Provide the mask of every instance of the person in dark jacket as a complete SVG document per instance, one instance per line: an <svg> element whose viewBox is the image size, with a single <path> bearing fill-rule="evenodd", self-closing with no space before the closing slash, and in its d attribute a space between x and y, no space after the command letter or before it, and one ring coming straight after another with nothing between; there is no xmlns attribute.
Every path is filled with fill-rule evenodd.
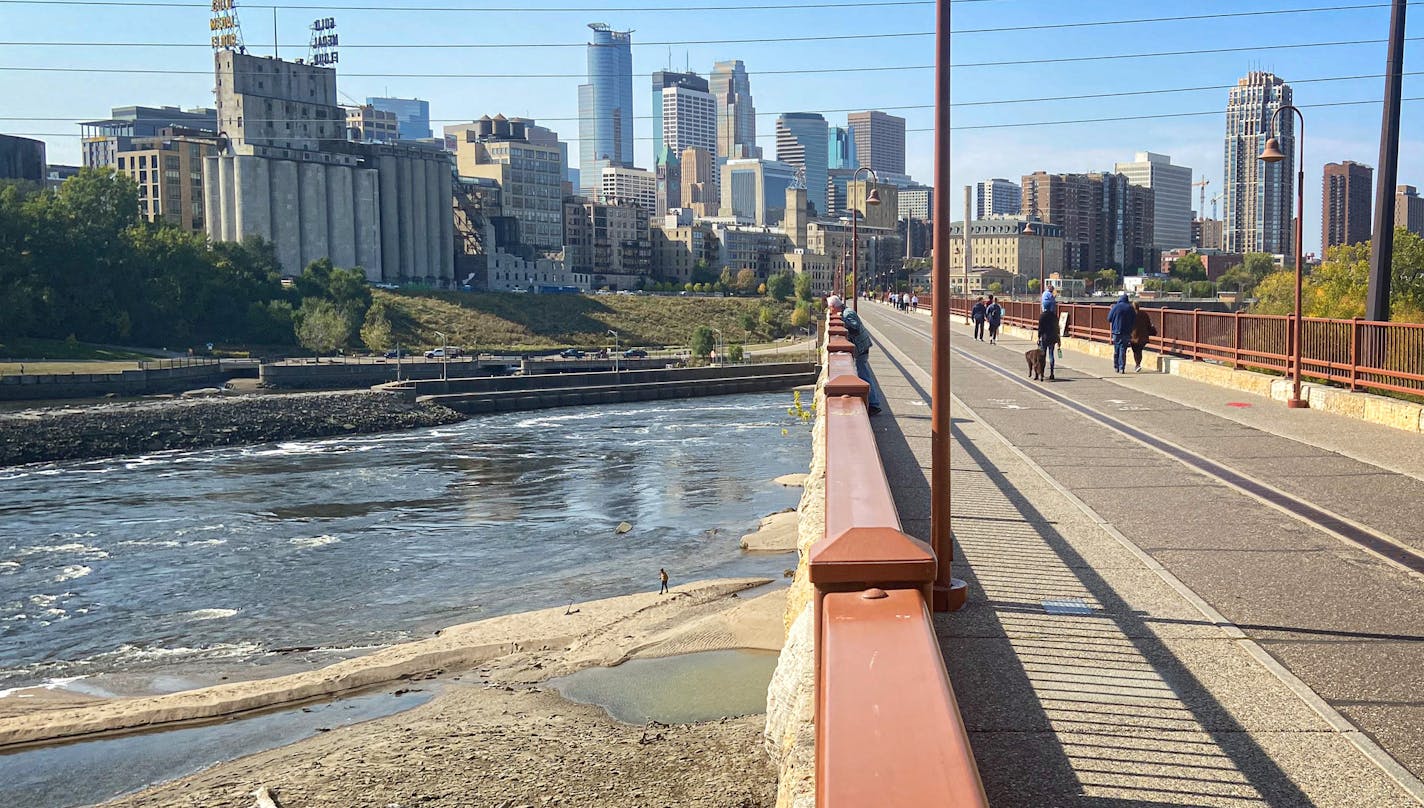
<svg viewBox="0 0 1424 808"><path fill-rule="evenodd" d="M1141 373L1143 351L1152 336L1156 335L1156 330L1147 311L1141 308L1139 303L1133 302L1135 317L1130 344L1135 364L1135 372Z"/></svg>
<svg viewBox="0 0 1424 808"><path fill-rule="evenodd" d="M1127 294L1124 292L1110 310L1108 316L1114 348L1114 363L1115 371L1119 373L1125 373L1126 360L1128 348L1135 324L1136 314Z"/></svg>
<svg viewBox="0 0 1424 808"><path fill-rule="evenodd" d="M867 403L867 410L870 415L878 415L882 410L882 396L875 377L868 363L868 357L872 342L872 338L855 311L845 308L844 302L838 295L831 295L827 300L828 307L834 312L840 312L850 341L854 347L854 354L857 376L866 382L870 387Z"/></svg>
<svg viewBox="0 0 1424 808"><path fill-rule="evenodd" d="M971 311L971 315L974 325L974 339L983 341L984 328L987 312L987 307L983 298L981 297L977 299L975 304Z"/></svg>
<svg viewBox="0 0 1424 808"><path fill-rule="evenodd" d="M986 318L988 325L990 344L995 344L1002 320L1003 314L1002 306L998 303L993 295L989 295L988 304L986 308Z"/></svg>
<svg viewBox="0 0 1424 808"><path fill-rule="evenodd" d="M1058 316L1056 307L1048 307L1043 310L1040 316L1037 327L1038 339L1037 346L1045 352L1045 362L1048 373L1047 380L1054 380L1055 358L1056 348L1061 342L1061 336Z"/></svg>

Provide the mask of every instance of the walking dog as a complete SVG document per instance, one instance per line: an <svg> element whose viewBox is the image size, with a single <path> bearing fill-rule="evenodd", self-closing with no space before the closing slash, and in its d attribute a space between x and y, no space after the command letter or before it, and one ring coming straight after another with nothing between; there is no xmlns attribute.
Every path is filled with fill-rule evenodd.
<svg viewBox="0 0 1424 808"><path fill-rule="evenodd" d="M1039 347L1025 352L1025 356L1027 361L1030 379L1033 380L1043 380L1046 358L1045 351Z"/></svg>

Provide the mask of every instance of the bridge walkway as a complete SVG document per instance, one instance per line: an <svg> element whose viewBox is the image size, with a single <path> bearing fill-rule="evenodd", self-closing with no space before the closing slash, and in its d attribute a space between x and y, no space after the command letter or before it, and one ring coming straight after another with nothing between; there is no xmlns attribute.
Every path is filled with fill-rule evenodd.
<svg viewBox="0 0 1424 808"><path fill-rule="evenodd" d="M970 582L970 604L963 612L936 618L945 658L991 803L1006 806L1359 806L1416 805L1424 800L1424 599L1424 578L1408 566L1423 559L1424 442L1415 436L1319 413L1289 412L1279 403L1155 373L1116 376L1107 361L1069 353L1051 386L1026 382L1023 339L979 344L955 326L953 514L958 551L956 574ZM871 421L907 533L929 539L930 353L929 318L863 302L861 312L878 341L871 362L887 398L886 413Z"/></svg>

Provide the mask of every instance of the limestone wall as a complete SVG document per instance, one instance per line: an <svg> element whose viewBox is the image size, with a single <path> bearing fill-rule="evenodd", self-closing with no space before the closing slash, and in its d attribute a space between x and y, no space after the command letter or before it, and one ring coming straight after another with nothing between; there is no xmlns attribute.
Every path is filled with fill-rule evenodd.
<svg viewBox="0 0 1424 808"><path fill-rule="evenodd" d="M821 359L822 373L814 396L815 416L812 432L813 453L799 508L800 518L798 541L799 560L794 579L788 595L785 619L787 638L768 691L766 728L764 736L765 750L779 769L778 808L815 808L814 692L814 620L812 610L813 588L810 582L807 561L811 546L823 536L825 527L825 405L826 357L823 347Z"/></svg>

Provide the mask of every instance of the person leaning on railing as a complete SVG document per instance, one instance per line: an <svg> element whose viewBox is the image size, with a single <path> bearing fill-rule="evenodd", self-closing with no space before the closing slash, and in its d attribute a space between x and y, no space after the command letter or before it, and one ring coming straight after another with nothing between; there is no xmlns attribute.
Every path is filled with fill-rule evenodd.
<svg viewBox="0 0 1424 808"><path fill-rule="evenodd" d="M868 356L872 343L871 337L855 311L846 309L843 301L838 295L832 295L827 298L827 305L832 313L840 313L849 338L853 346L857 375L870 386L867 409L869 415L878 415L882 410L881 405L882 401L880 390L868 363Z"/></svg>

